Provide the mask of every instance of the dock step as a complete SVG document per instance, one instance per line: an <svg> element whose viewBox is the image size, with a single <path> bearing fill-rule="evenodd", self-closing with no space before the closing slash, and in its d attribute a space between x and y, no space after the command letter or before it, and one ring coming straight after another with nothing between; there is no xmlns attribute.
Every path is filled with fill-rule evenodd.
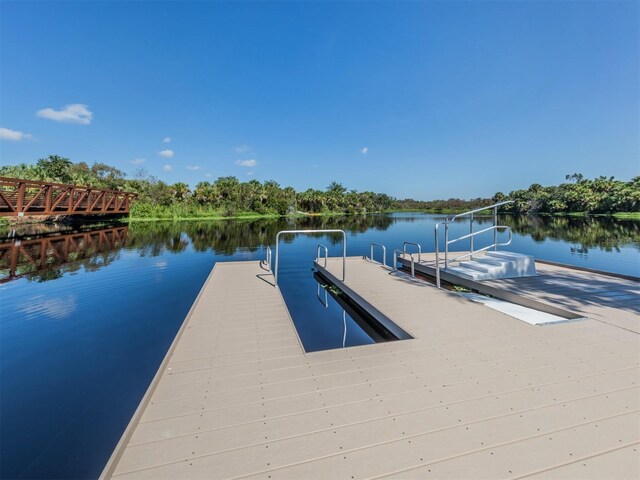
<svg viewBox="0 0 640 480"><path fill-rule="evenodd" d="M477 281L495 279L536 276L535 261L532 256L513 252L501 251L493 251L481 256L476 256L471 260L461 262L457 265L443 270L463 278Z"/></svg>

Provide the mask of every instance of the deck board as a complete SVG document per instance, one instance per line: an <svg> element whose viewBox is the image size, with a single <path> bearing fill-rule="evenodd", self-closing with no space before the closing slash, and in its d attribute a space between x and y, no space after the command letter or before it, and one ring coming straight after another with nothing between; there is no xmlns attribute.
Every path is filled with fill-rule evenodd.
<svg viewBox="0 0 640 480"><path fill-rule="evenodd" d="M140 418L133 422L123 447L105 475L115 478L409 478L551 476L588 476L607 470L616 478L640 477L640 466L629 459L640 439L640 335L597 319L542 327L532 326L455 295L360 259L349 258L346 284L416 338L409 340L309 353L303 351L279 291L269 284L257 261L217 264L189 318ZM609 305L599 306L611 310L602 316L608 320L619 313ZM338 271L342 264L330 258L328 269ZM617 296L605 295L605 304ZM238 295L238 291L250 291L251 295ZM596 308L593 298L587 308Z"/></svg>

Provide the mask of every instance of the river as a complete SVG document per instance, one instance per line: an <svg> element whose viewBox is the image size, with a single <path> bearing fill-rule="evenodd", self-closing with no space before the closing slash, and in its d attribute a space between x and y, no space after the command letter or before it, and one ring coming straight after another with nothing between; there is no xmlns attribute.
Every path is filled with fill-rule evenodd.
<svg viewBox="0 0 640 480"><path fill-rule="evenodd" d="M421 243L422 251L434 251L434 226L443 216L411 213L381 215L203 222L157 222L107 225L39 226L5 233L0 246L0 346L1 478L97 478L136 408L198 292L216 262L264 259L266 245L273 246L278 231L288 229L344 229L347 233L347 255L368 255L371 241L385 244L389 253L406 241ZM640 277L640 221L575 217L501 217L499 223L512 227L513 241L506 249L532 255L536 258ZM341 235L285 237L280 246L280 287L307 351L369 343L370 339L345 323L338 305L327 308L319 301L311 269L318 243L326 244L331 256L342 255ZM463 223L452 226L452 237L469 231ZM477 223L489 225L490 218L478 218Z"/></svg>

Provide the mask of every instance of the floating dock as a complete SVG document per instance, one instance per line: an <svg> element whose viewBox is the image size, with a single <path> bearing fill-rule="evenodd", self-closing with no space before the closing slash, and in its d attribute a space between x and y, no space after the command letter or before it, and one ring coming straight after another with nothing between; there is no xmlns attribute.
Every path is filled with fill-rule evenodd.
<svg viewBox="0 0 640 480"><path fill-rule="evenodd" d="M103 478L287 478L291 479L434 478L640 478L640 336L637 332L640 292L636 282L621 295L599 293L618 291L618 285L590 284L597 294L574 299L565 307L593 318L544 326L533 326L397 271L393 272L363 258L347 258L345 286L412 335L413 339L305 354L279 290L273 286L273 276L257 262L218 263L207 280L150 387L104 471ZM329 258L325 271L338 278L342 271L342 259ZM550 292L557 288L562 299L561 283L547 283ZM532 285L521 293L532 294Z"/></svg>

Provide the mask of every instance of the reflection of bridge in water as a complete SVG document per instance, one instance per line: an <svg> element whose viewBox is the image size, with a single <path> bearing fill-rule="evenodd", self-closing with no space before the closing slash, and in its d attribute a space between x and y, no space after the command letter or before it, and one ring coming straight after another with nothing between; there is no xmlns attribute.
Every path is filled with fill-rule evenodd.
<svg viewBox="0 0 640 480"><path fill-rule="evenodd" d="M0 283L5 283L32 274L56 268L68 263L87 259L96 254L109 252L125 246L128 229L127 225L83 232L77 232L26 240L16 240L12 242L0 244Z"/></svg>
<svg viewBox="0 0 640 480"><path fill-rule="evenodd" d="M128 214L131 202L137 195L135 193L47 182L43 182L4 177L0 177L0 216L51 215L87 215L110 214Z"/></svg>

